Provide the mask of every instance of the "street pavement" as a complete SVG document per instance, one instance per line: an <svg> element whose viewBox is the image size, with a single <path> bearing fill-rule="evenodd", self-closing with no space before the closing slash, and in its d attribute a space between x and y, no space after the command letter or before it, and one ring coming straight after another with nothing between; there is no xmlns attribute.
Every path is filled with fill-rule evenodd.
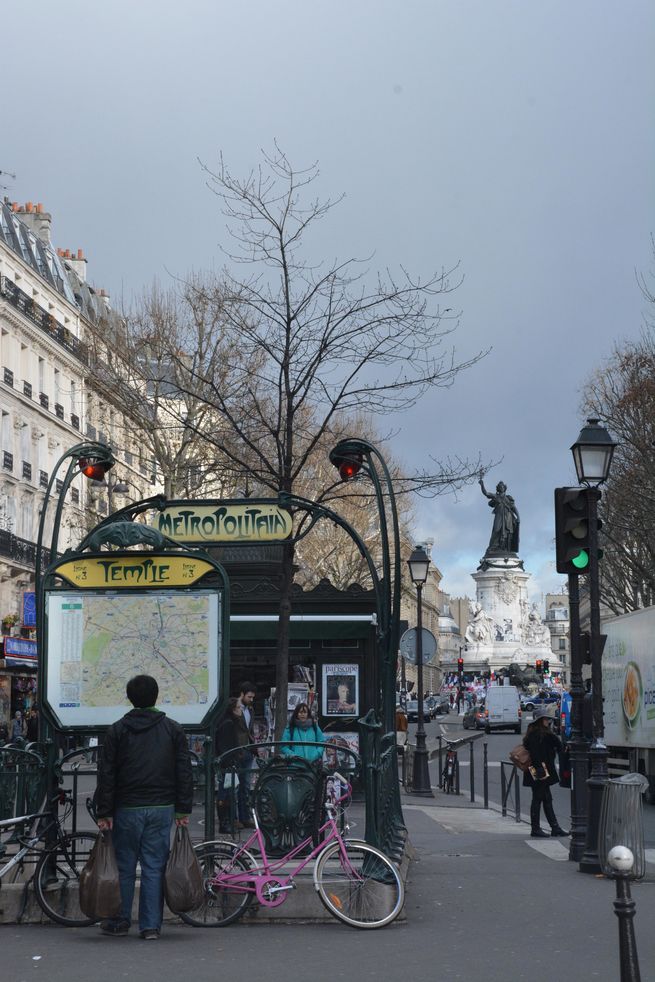
<svg viewBox="0 0 655 982"><path fill-rule="evenodd" d="M95 927L73 931L50 924L0 927L3 978L17 982L41 978L50 982L115 982L119 979L191 979L195 982L241 977L282 982L298 976L316 982L393 979L441 980L482 979L487 982L555 979L559 982L619 982L618 921L613 912L614 884L608 879L578 873L577 866L567 861L567 840L530 840L527 826L471 803L465 796L448 796L437 790L433 799L403 795L403 809L416 859L409 868L405 920L376 932L356 931L338 923L304 924L238 924L222 929L194 929L179 923L166 923L160 941L144 943L134 934L126 938L104 938ZM636 907L635 926L642 982L655 979L655 867L649 866L645 881L632 886Z"/></svg>

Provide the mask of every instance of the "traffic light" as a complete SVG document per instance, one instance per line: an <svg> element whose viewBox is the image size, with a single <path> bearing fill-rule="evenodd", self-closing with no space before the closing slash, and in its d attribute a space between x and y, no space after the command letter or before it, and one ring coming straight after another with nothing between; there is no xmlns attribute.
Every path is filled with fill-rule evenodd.
<svg viewBox="0 0 655 982"><path fill-rule="evenodd" d="M535 663L535 669L538 674L542 674L542 661L541 659L537 659Z"/></svg>
<svg viewBox="0 0 655 982"><path fill-rule="evenodd" d="M576 575L588 571L590 559L589 551L590 547L589 505L588 488L556 488L555 493L555 518L556 564L557 572ZM597 519L597 531L603 524ZM602 558L602 550L598 549L598 559Z"/></svg>
<svg viewBox="0 0 655 982"><path fill-rule="evenodd" d="M462 657L457 658L457 663L458 673L462 673L464 665L464 661Z"/></svg>
<svg viewBox="0 0 655 982"><path fill-rule="evenodd" d="M548 675L549 671L549 660L543 660L543 673Z"/></svg>

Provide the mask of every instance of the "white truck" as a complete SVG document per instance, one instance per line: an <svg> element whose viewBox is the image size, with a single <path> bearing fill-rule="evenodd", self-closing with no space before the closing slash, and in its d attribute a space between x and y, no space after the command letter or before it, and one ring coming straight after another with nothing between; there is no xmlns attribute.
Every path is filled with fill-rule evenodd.
<svg viewBox="0 0 655 982"><path fill-rule="evenodd" d="M650 780L646 800L655 805L655 606L603 621L602 631L607 637L602 662L603 682L605 741L610 751L610 762L645 775Z"/></svg>

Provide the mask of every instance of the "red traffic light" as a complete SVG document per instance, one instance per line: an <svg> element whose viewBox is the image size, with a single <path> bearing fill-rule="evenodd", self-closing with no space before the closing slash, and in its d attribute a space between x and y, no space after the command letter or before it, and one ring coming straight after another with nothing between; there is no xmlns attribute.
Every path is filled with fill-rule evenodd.
<svg viewBox="0 0 655 982"><path fill-rule="evenodd" d="M457 659L458 672L463 670L464 662L463 658L462 659L461 657Z"/></svg>
<svg viewBox="0 0 655 982"><path fill-rule="evenodd" d="M342 481L346 482L355 477L360 471L362 464L362 455L353 455L351 458L342 460L338 467L339 475Z"/></svg>
<svg viewBox="0 0 655 982"><path fill-rule="evenodd" d="M537 659L535 664L536 670L537 672L541 672L542 668L542 660L538 659Z"/></svg>
<svg viewBox="0 0 655 982"><path fill-rule="evenodd" d="M103 481L105 475L112 465L114 461L102 460L95 458L80 458L78 465L83 474L90 480L99 481Z"/></svg>

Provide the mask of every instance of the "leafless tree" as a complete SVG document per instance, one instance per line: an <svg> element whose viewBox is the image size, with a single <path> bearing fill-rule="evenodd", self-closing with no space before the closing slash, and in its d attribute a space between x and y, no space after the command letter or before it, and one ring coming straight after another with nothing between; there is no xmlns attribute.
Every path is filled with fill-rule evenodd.
<svg viewBox="0 0 655 982"><path fill-rule="evenodd" d="M655 312L655 297L649 287L649 278L640 276L639 282L649 306L643 331L638 339L617 346L607 363L595 372L584 388L583 408L603 421L618 442L608 482L604 488L601 507L604 556L601 565L603 600L614 613L619 614L653 604L655 600L655 324L652 316Z"/></svg>
<svg viewBox="0 0 655 982"><path fill-rule="evenodd" d="M220 422L210 433L202 433L224 465L249 476L255 491L298 492L312 460L329 435L342 431L349 414L384 415L410 409L430 388L451 386L458 374L481 358L481 352L459 362L449 342L458 317L440 305L461 281L457 266L440 270L422 281L405 271L370 274L368 266L353 258L325 263L312 257L311 236L338 202L312 196L318 166L297 172L277 145L271 154L264 153L260 167L244 179L232 175L222 159L216 172L205 168L209 185L221 201L232 246L227 250L228 268L213 287L196 281L188 285L194 302L219 312L221 327L220 355L210 347L190 363L188 358L176 357L180 390L207 406ZM278 737L284 725L288 671L288 649L295 546L287 541L283 553L276 683L280 711L275 725ZM454 461L421 474L402 476L398 489L437 493L476 477L481 462Z"/></svg>

